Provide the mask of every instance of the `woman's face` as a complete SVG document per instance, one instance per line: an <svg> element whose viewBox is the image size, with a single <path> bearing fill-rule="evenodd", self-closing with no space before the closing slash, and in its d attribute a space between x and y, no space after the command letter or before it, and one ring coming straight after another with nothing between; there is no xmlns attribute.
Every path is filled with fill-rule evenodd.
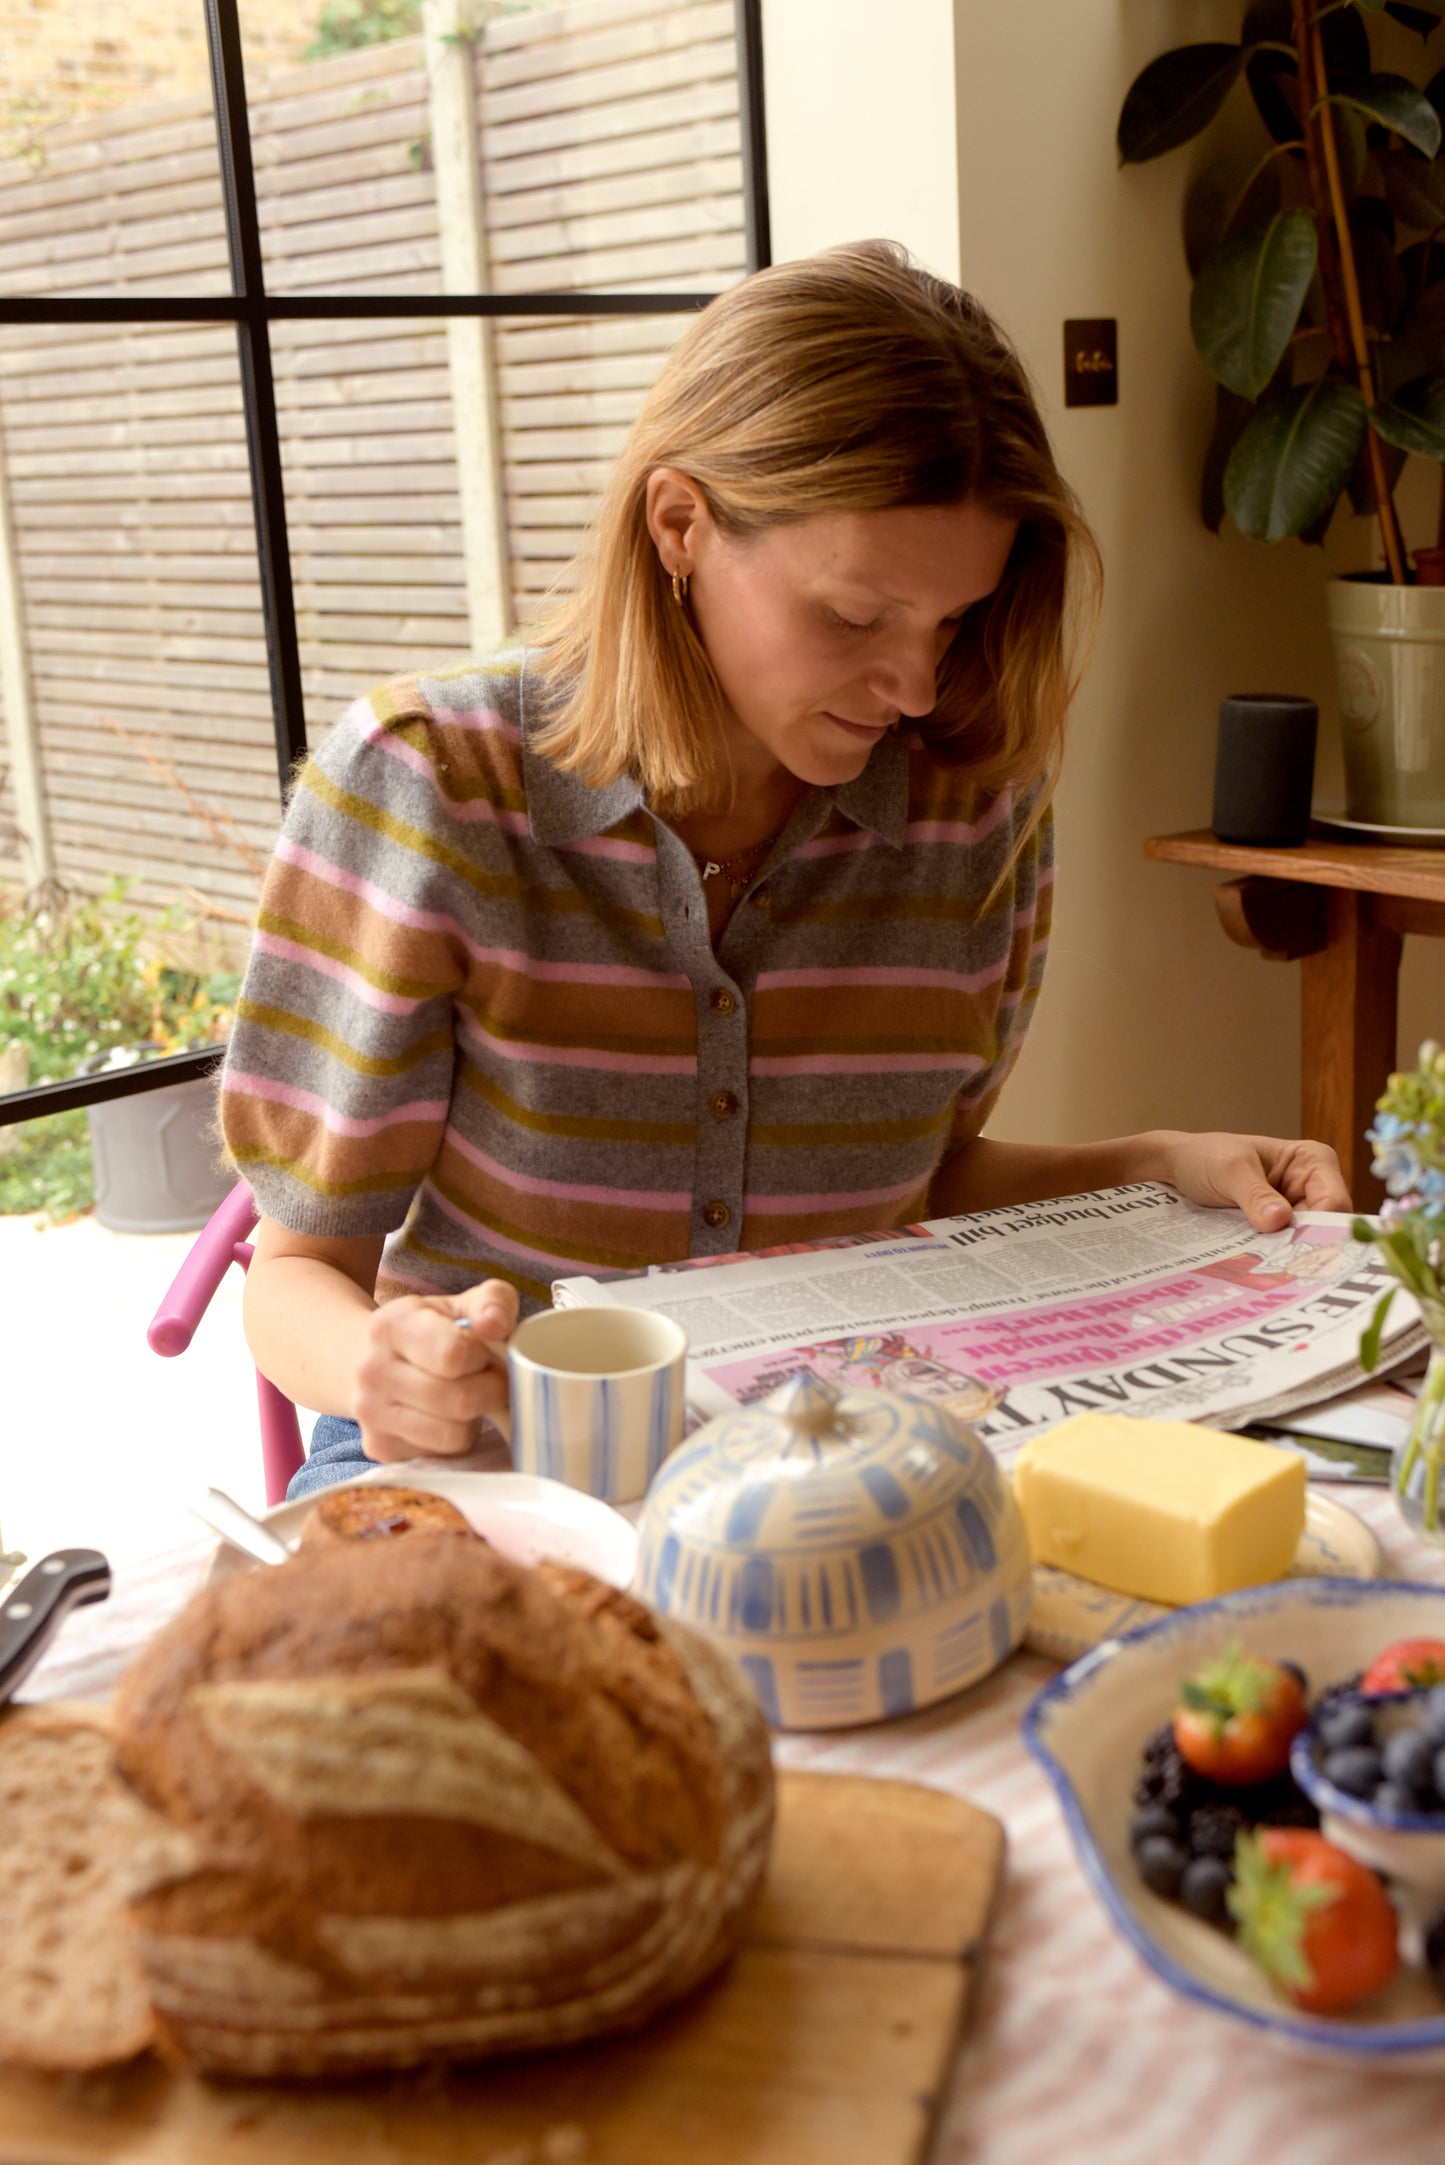
<svg viewBox="0 0 1445 2165"><path fill-rule="evenodd" d="M689 571L692 617L736 721L731 748L739 782L766 780L778 765L809 784L834 785L856 777L879 740L899 721L926 715L935 704L937 670L966 611L998 587L1015 537L1016 522L975 503L815 515L738 540L721 533L691 483L669 468L653 474L648 505L664 568Z"/></svg>

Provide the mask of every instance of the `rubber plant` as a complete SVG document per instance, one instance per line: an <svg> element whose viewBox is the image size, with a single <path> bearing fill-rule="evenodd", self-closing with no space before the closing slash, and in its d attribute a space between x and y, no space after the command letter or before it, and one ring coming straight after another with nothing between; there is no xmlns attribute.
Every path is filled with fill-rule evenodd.
<svg viewBox="0 0 1445 2165"><path fill-rule="evenodd" d="M1118 123L1118 149L1125 164L1152 160L1196 138L1215 123L1240 84L1254 107L1253 141L1221 124L1219 155L1202 166L1185 197L1185 245L1193 280L1190 314L1194 345L1217 384L1216 423L1205 466L1200 509L1216 532L1225 513L1245 535L1271 542L1294 536L1320 541L1342 494L1378 519L1389 579L1400 585L1411 579L1392 491L1408 454L1445 462L1445 161L1441 157L1445 67L1431 65L1431 50L1445 14L1444 0L1248 0L1238 42L1190 44L1165 53L1145 67L1128 90ZM1388 17L1421 40L1421 83L1371 62L1371 17ZM1439 544L1445 548L1444 473Z"/></svg>

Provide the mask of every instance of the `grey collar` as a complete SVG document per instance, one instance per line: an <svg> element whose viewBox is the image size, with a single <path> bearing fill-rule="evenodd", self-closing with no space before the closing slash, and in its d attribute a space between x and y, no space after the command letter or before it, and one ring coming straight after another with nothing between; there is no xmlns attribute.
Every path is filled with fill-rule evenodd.
<svg viewBox="0 0 1445 2165"><path fill-rule="evenodd" d="M533 748L524 669L521 711L523 777L532 839L547 845L575 843L605 833L646 802L637 779L627 774L600 788L555 767ZM892 734L874 748L863 771L851 781L815 792L855 823L897 848L902 846L906 836L909 752Z"/></svg>

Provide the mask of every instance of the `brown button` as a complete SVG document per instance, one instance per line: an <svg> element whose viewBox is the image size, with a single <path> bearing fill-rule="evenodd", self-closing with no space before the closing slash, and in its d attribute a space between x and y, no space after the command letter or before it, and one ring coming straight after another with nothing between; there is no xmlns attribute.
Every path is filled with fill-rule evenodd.
<svg viewBox="0 0 1445 2165"><path fill-rule="evenodd" d="M759 909L765 909L769 907L772 899L770 887L765 883L756 889L750 898L752 906Z"/></svg>
<svg viewBox="0 0 1445 2165"><path fill-rule="evenodd" d="M713 1012L722 1015L732 1014L737 1004L734 994L726 988L718 987L713 990L710 996L710 1006Z"/></svg>
<svg viewBox="0 0 1445 2165"><path fill-rule="evenodd" d="M711 1229L720 1229L726 1227L730 1222L732 1214L730 1208L724 1202L716 1200L708 1203L702 1210L703 1222Z"/></svg>
<svg viewBox="0 0 1445 2165"><path fill-rule="evenodd" d="M709 1110L716 1119L723 1120L731 1118L738 1110L738 1100L731 1091L721 1090L712 1095L709 1102Z"/></svg>

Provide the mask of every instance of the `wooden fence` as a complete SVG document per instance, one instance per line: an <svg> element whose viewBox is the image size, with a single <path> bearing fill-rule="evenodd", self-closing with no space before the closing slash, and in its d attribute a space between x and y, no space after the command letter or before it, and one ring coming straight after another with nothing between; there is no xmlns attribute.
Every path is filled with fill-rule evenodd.
<svg viewBox="0 0 1445 2165"><path fill-rule="evenodd" d="M111 328L6 327L0 334L0 513L6 497L39 779L58 873L81 888L123 874L143 902L191 888L244 913L277 821L275 760L235 341L225 326ZM731 0L572 0L567 6L491 19L470 54L481 155L482 239L494 291L709 289L736 279L744 265L737 87ZM315 742L347 699L379 677L467 650L470 632L447 326L422 320L275 326L273 348L308 727ZM416 38L308 65L251 86L252 133L268 287L273 293L437 292L442 258L425 41ZM205 294L229 290L213 122L208 104L188 99L131 107L53 133L44 166L0 168L0 293ZM522 627L575 552L593 495L684 316L604 318L498 318L491 338L507 577L514 621ZM0 790L0 877L19 877L14 772Z"/></svg>

